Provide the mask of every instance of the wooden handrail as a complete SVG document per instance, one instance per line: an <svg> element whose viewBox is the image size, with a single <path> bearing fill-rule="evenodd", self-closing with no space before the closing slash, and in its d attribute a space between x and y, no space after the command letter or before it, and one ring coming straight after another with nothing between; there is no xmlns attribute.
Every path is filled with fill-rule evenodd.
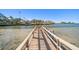
<svg viewBox="0 0 79 59"><path fill-rule="evenodd" d="M16 50L20 50L28 48L26 46L26 44L29 39L33 34L33 33L36 28L35 26L34 28L25 39L16 49ZM25 46L25 47L24 48L24 46Z"/></svg>
<svg viewBox="0 0 79 59"><path fill-rule="evenodd" d="M61 42L61 47L64 43L65 46L72 50L78 50L79 48L72 44L60 38L54 34L52 33L44 27L43 28L46 32L52 36L57 40L59 41L60 44Z"/></svg>

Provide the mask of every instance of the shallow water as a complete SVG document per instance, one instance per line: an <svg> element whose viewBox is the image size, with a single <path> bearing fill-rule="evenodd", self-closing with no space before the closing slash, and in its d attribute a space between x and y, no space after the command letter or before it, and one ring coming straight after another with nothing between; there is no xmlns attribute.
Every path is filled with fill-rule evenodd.
<svg viewBox="0 0 79 59"><path fill-rule="evenodd" d="M79 24L54 24L56 25L52 25L52 28L50 25L50 29L53 30L54 30L54 34L55 34L65 40L71 43L72 44L77 45L75 46L79 47Z"/></svg>
<svg viewBox="0 0 79 59"><path fill-rule="evenodd" d="M5 50L10 49L16 49L19 44L23 41L32 29L34 27L28 26L0 26L0 49L7 49Z"/></svg>

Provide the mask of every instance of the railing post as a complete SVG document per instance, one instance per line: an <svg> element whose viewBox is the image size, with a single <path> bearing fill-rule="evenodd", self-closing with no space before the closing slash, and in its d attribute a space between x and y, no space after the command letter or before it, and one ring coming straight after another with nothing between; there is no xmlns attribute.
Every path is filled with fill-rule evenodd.
<svg viewBox="0 0 79 59"><path fill-rule="evenodd" d="M29 46L29 40L27 40L26 45L27 50Z"/></svg>
<svg viewBox="0 0 79 59"><path fill-rule="evenodd" d="M29 40L33 34L33 33L36 28L35 26L34 28L25 39L16 49L17 50L23 50L28 48L29 46Z"/></svg>
<svg viewBox="0 0 79 59"><path fill-rule="evenodd" d="M43 26L44 31L45 29L47 33L48 33L56 39L54 40L56 40L58 41L54 43L57 43L57 47L61 50L62 48L63 46L65 50L66 48L70 50L70 49L73 50L78 50L79 48L72 44L60 38L54 34L52 33L44 27Z"/></svg>
<svg viewBox="0 0 79 59"><path fill-rule="evenodd" d="M33 33L32 32L33 35L33 39L34 37L34 30Z"/></svg>
<svg viewBox="0 0 79 59"><path fill-rule="evenodd" d="M61 42L58 40L57 39L58 49L59 51L61 47ZM59 47L60 47L60 48L59 49Z"/></svg>

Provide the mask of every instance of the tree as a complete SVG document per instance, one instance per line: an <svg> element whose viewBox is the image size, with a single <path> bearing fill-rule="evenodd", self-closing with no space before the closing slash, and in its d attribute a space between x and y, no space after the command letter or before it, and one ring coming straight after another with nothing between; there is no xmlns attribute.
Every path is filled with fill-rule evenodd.
<svg viewBox="0 0 79 59"><path fill-rule="evenodd" d="M62 21L61 24L66 24L66 22Z"/></svg>

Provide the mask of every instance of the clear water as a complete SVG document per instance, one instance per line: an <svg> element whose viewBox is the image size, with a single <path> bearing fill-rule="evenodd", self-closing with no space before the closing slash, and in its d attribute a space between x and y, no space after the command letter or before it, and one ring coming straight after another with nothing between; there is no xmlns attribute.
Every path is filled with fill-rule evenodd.
<svg viewBox="0 0 79 59"><path fill-rule="evenodd" d="M16 49L19 44L23 41L32 29L34 27L28 26L0 26L0 49L6 49L4 50L12 49Z"/></svg>
<svg viewBox="0 0 79 59"><path fill-rule="evenodd" d="M75 46L79 47L79 24L53 24L55 25L51 25L48 27L52 30L54 30L54 32L56 35L69 42L72 44L77 45Z"/></svg>

